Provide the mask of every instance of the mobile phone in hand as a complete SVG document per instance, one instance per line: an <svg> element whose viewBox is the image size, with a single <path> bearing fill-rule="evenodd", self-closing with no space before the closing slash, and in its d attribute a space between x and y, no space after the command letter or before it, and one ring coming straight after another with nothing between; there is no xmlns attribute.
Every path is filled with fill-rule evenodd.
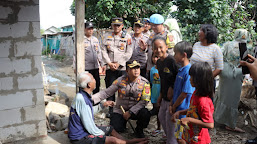
<svg viewBox="0 0 257 144"><path fill-rule="evenodd" d="M248 59L248 53L246 43L239 43L239 45L240 57L242 61L247 61ZM245 74L249 74L250 72L247 66L242 66L242 73Z"/></svg>

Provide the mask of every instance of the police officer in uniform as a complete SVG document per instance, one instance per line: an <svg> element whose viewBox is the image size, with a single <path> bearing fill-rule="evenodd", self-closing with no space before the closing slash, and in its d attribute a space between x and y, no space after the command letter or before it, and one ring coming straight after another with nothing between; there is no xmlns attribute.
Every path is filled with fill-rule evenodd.
<svg viewBox="0 0 257 144"><path fill-rule="evenodd" d="M144 137L143 128L146 128L148 126L150 119L150 112L145 107L150 100L150 85L147 79L141 76L140 75L140 64L136 61L131 62L127 62L127 71L126 69L127 74L122 76L115 80L111 86L104 90L92 96L92 100L96 103L113 95L118 90L118 95L116 103L114 107L113 112L110 119L110 123L114 128L118 132L123 132L125 129L127 120L130 119L137 120L136 136L141 138ZM121 105L126 112L124 114L121 109Z"/></svg>
<svg viewBox="0 0 257 144"><path fill-rule="evenodd" d="M145 34L144 36L142 32L144 29L144 25L141 19L139 19L134 22L134 34L132 36L132 43L133 53L131 59L130 57L130 62L134 62L132 61L135 60L139 62L141 66L140 69L140 75L146 78L146 64L147 56L146 49L142 49L145 48L141 45L146 45L146 43L149 37L148 38Z"/></svg>
<svg viewBox="0 0 257 144"><path fill-rule="evenodd" d="M144 22L143 20L144 24L144 29L143 33L145 36L150 37L151 33L150 28L151 30L150 19L148 18L144 18Z"/></svg>
<svg viewBox="0 0 257 144"><path fill-rule="evenodd" d="M125 67L126 62L130 59L131 56L133 51L131 43L131 36L124 31L122 31L123 26L123 19L121 18L113 18L112 20L112 24L113 32L105 33L104 38L102 46L102 52L103 60L107 66L106 74L105 79L106 88L108 88L113 82L115 80L119 77L125 74L126 66ZM115 101L115 95L112 95L114 96L108 98L108 100ZM109 108L109 112L111 115L112 111L112 108Z"/></svg>
<svg viewBox="0 0 257 144"><path fill-rule="evenodd" d="M148 55L147 53L148 58L147 63L147 74L149 73L150 69L154 66L152 62L152 44L152 40L156 37L162 37L166 39L166 43L168 47L168 54L173 55L174 55L174 53L173 49L176 43L175 43L173 35L167 30L165 30L165 28L163 24L164 22L164 17L162 15L158 14L152 14L150 18L151 27L153 31L153 32L150 36L147 43L148 45L147 50L148 48Z"/></svg>
<svg viewBox="0 0 257 144"><path fill-rule="evenodd" d="M99 67L101 67L104 72L104 70L102 58L102 54L99 42L97 38L93 36L93 31L94 33L93 27L94 27L92 22L86 22L85 24L84 35L85 33L84 39L85 57L85 71L87 71L92 74L96 81L96 87L93 93L95 93L99 92L100 84ZM74 53L73 60L73 64L74 72L76 72L75 65L76 61L75 56L75 51Z"/></svg>

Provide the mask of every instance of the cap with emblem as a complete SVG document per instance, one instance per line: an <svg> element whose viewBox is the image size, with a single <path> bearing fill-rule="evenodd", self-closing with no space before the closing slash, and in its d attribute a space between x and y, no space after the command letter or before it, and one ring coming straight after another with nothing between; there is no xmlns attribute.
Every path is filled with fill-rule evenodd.
<svg viewBox="0 0 257 144"><path fill-rule="evenodd" d="M150 23L150 19L148 18L144 18L143 21L145 23Z"/></svg>
<svg viewBox="0 0 257 144"><path fill-rule="evenodd" d="M112 18L112 23L110 24L121 24L119 25L123 24L123 18Z"/></svg>
<svg viewBox="0 0 257 144"><path fill-rule="evenodd" d="M133 62L129 61L126 63L126 66L130 68L133 68L137 66L140 67L141 66L140 63L138 63L135 59Z"/></svg>
<svg viewBox="0 0 257 144"><path fill-rule="evenodd" d="M85 24L85 28L90 28L94 27L92 22L86 22Z"/></svg>
<svg viewBox="0 0 257 144"><path fill-rule="evenodd" d="M135 21L134 24L135 25L139 25L141 27L145 26L144 25L141 19L139 19Z"/></svg>
<svg viewBox="0 0 257 144"><path fill-rule="evenodd" d="M164 17L162 15L158 14L155 14L151 15L150 19L150 23L156 24L160 24L164 23Z"/></svg>

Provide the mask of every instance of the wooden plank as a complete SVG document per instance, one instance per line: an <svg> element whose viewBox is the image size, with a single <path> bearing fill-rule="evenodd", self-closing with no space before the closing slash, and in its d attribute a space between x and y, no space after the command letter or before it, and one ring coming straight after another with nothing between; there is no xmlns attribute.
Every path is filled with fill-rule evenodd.
<svg viewBox="0 0 257 144"><path fill-rule="evenodd" d="M84 41L84 26L85 8L85 1L83 0L75 0L75 36L76 60L76 83L77 81L77 75L82 72L85 71L85 58ZM78 88L77 89L78 91Z"/></svg>

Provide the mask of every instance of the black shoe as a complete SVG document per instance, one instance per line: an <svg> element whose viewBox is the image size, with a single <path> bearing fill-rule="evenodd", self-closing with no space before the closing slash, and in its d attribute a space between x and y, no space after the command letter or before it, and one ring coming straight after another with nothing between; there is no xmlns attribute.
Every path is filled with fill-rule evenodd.
<svg viewBox="0 0 257 144"><path fill-rule="evenodd" d="M142 130L137 130L136 128L135 135L137 138L145 138L145 136L143 132L143 128Z"/></svg>
<svg viewBox="0 0 257 144"><path fill-rule="evenodd" d="M254 139L250 139L246 141L246 144L257 144L257 137Z"/></svg>

